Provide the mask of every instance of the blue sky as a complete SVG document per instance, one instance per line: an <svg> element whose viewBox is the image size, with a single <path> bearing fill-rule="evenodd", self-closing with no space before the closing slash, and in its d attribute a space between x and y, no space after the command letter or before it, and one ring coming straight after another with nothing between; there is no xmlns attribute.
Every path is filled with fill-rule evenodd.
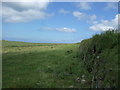
<svg viewBox="0 0 120 90"><path fill-rule="evenodd" d="M84 39L91 38L94 34L99 33L105 31L109 29L117 28L118 14L118 10L117 3L113 2L110 3L106 2L88 2L90 3L84 2L75 2L45 2L43 3L39 2L31 3L25 2L27 3L21 2L13 2L9 2L5 3L2 3L3 10L2 11L2 32L2 38L3 40L18 41L28 42L43 43L75 43Z"/></svg>

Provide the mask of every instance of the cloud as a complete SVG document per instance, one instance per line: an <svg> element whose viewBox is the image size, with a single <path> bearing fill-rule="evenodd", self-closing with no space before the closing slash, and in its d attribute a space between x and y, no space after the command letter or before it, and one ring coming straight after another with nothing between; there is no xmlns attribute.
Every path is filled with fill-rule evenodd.
<svg viewBox="0 0 120 90"><path fill-rule="evenodd" d="M89 27L89 29L96 31L105 31L113 29L117 29L118 27L118 15L120 14L117 14L114 19L110 20L101 20L100 22Z"/></svg>
<svg viewBox="0 0 120 90"><path fill-rule="evenodd" d="M109 4L108 2L105 8L104 7L105 10L114 9L118 9L118 3L113 2L109 2Z"/></svg>
<svg viewBox="0 0 120 90"><path fill-rule="evenodd" d="M80 9L86 10L90 10L91 8L90 4L86 2L79 2L81 3L77 4L77 7Z"/></svg>
<svg viewBox="0 0 120 90"><path fill-rule="evenodd" d="M78 11L74 11L73 14L73 16L77 17L79 20L85 19L86 15L85 14Z"/></svg>
<svg viewBox="0 0 120 90"><path fill-rule="evenodd" d="M95 15L89 15L78 11L74 11L73 13L73 17L74 16L79 20L84 20L88 23L97 23L96 18L98 17Z"/></svg>
<svg viewBox="0 0 120 90"><path fill-rule="evenodd" d="M90 29L96 31L105 31L111 29L115 29L111 26L107 25L107 26L103 24L97 24L92 26L91 25Z"/></svg>
<svg viewBox="0 0 120 90"><path fill-rule="evenodd" d="M67 27L61 28L53 28L45 27L44 30L50 30L63 32L77 32L77 30L72 28L65 28Z"/></svg>
<svg viewBox="0 0 120 90"><path fill-rule="evenodd" d="M95 15L89 15L78 11L74 11L73 13L73 17L74 16L79 20L83 20L90 24L91 24L93 25L88 28L95 31L104 31L112 29L118 29L118 28L119 25L118 24L118 16L119 14L116 15L114 19L108 20L103 20L97 21L97 16Z"/></svg>
<svg viewBox="0 0 120 90"><path fill-rule="evenodd" d="M12 23L16 22L14 23L19 22L27 22L38 19L43 19L47 17L53 16L54 15L53 13L49 14L45 12L46 9L48 5L48 2L38 2L35 0L37 2L4 2L2 5L2 13L3 21L6 22L14 22Z"/></svg>
<svg viewBox="0 0 120 90"><path fill-rule="evenodd" d="M60 13L64 14L68 14L70 12L64 9L60 9L59 12Z"/></svg>
<svg viewBox="0 0 120 90"><path fill-rule="evenodd" d="M42 10L46 9L49 3L50 2L37 2L37 0L34 0L34 2L24 2L26 1L20 2L7 2L5 3L4 1L3 5L7 7L10 7L16 10L20 10L18 11L22 10L20 11L24 10L33 9ZM29 0L25 0L27 1Z"/></svg>

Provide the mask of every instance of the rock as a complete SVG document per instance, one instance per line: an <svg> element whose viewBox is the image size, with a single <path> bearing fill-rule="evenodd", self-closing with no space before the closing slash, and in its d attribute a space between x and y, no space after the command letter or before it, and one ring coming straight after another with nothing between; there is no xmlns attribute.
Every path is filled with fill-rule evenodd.
<svg viewBox="0 0 120 90"><path fill-rule="evenodd" d="M83 78L86 76L83 74L82 77Z"/></svg>
<svg viewBox="0 0 120 90"><path fill-rule="evenodd" d="M80 78L78 76L76 80L78 82L80 82Z"/></svg>
<svg viewBox="0 0 120 90"><path fill-rule="evenodd" d="M97 59L99 59L99 56L97 56Z"/></svg>
<svg viewBox="0 0 120 90"><path fill-rule="evenodd" d="M82 79L81 82L83 84L87 81L84 79Z"/></svg>

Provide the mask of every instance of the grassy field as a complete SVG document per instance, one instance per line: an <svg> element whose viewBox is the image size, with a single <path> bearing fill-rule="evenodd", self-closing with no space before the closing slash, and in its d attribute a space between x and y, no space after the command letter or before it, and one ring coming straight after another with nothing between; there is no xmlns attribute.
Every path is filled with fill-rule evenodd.
<svg viewBox="0 0 120 90"><path fill-rule="evenodd" d="M95 35L92 38L84 40L80 43L72 44L67 44L45 43L31 43L7 41L3 41L2 63L3 69L3 88L116 88L118 87L118 83L119 77L118 79L119 66L118 68L119 63L118 56L120 56L118 49L120 46L118 42L118 37L120 33L115 31L108 31L103 33Z"/></svg>
<svg viewBox="0 0 120 90"><path fill-rule="evenodd" d="M39 43L27 43L23 42L7 41L3 41L3 53L2 57L3 67L3 88L65 88L82 87L82 85L79 81L79 78L86 73L82 62L79 57L79 52L78 47L79 49L79 44L61 44Z"/></svg>

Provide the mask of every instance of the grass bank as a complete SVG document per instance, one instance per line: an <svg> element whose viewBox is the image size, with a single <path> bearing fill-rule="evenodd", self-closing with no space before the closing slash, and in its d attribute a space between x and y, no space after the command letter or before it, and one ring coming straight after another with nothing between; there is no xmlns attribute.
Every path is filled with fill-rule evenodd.
<svg viewBox="0 0 120 90"><path fill-rule="evenodd" d="M100 87L109 88L114 88L118 87L118 80L119 82L118 73L119 69L118 64L119 66L119 60L118 56L120 55L119 51L118 51L120 47L119 43L118 38L120 35L120 33L115 31L108 31L103 33L95 35L91 38L83 41L81 42L80 51L80 56L84 63L86 69L88 73L87 75L88 77L88 83L89 81L91 82L90 87L95 88L102 88Z"/></svg>

